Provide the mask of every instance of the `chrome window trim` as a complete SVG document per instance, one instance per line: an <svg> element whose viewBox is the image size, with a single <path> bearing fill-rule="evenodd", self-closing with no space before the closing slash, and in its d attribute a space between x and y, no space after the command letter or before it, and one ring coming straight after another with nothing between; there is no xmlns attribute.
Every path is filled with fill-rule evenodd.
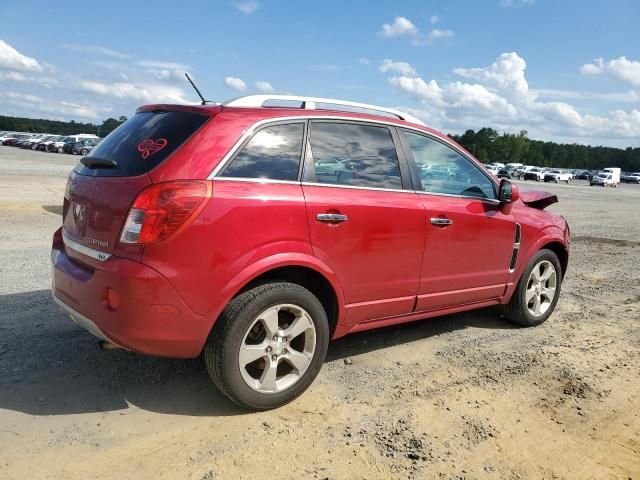
<svg viewBox="0 0 640 480"><path fill-rule="evenodd" d="M232 177L216 177L215 180L217 182L223 181L224 182L228 181L237 182L253 183L268 184L282 184L299 185L302 183L300 181L280 180L276 179L260 178L254 178Z"/></svg>
<svg viewBox="0 0 640 480"><path fill-rule="evenodd" d="M377 124L388 127L396 127L414 131L445 144L469 161L474 162L461 149L446 139L412 126L374 119L357 118L348 116L322 115L297 115L293 116L271 117L255 122L244 130L240 137L209 175L206 180L227 181L234 181L252 183L277 184L293 184L305 186L311 186L365 190L412 193L468 199L487 202L493 204L501 204L500 200L461 195L438 193L412 189L393 189L331 184L315 182L296 181L269 179L242 178L234 177L223 177L217 176L234 156L237 151L256 130L266 125L292 121L327 120L347 121L368 124ZM496 181L476 166L478 170L496 186L499 186Z"/></svg>
<svg viewBox="0 0 640 480"><path fill-rule="evenodd" d="M81 244L69 238L63 231L62 233L63 241L64 245L69 248L77 252L85 255L100 261L105 261L111 257L111 254L100 251L94 249Z"/></svg>
<svg viewBox="0 0 640 480"><path fill-rule="evenodd" d="M418 194L428 195L433 196L441 196L455 198L460 198L469 199L486 202L493 204L498 205L502 203L500 200L487 198L478 197L465 195L447 194L446 193L430 192L418 190L413 191Z"/></svg>
<svg viewBox="0 0 640 480"><path fill-rule="evenodd" d="M410 189L395 189L346 185L311 182L290 181L267 179L237 178L232 177L217 177L213 180L217 182L224 181L249 183L272 184L284 184L306 186L329 188L337 188L363 190L379 191L383 191L399 193L409 193L456 198L461 198L486 202L494 204L500 204L500 200L469 196L422 191Z"/></svg>
<svg viewBox="0 0 640 480"><path fill-rule="evenodd" d="M368 187L349 185L338 184L334 184L315 182L301 182L301 185L305 186L322 187L336 188L351 189L362 190L383 191L401 193L416 193L413 189L396 189L377 187Z"/></svg>
<svg viewBox="0 0 640 480"><path fill-rule="evenodd" d="M412 130L446 144L448 146L464 157L468 158L466 154L458 147L446 139L440 137L416 127L409 125L375 119L360 118L347 116L329 115L298 115L294 116L271 117L255 122L244 130L240 137L208 176L206 180L213 180L226 165L244 142L249 137L255 132L255 130L271 123L278 123L291 121L324 120L334 120L384 125L382 126L401 128ZM487 177L495 184L498 185L491 177Z"/></svg>

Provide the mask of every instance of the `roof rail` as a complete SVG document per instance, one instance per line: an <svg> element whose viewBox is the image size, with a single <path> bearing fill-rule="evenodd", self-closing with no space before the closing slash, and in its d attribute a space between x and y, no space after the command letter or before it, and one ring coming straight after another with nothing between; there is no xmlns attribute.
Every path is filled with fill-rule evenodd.
<svg viewBox="0 0 640 480"><path fill-rule="evenodd" d="M236 107L247 107L252 108L263 107L266 102L271 101L285 101L300 102L300 108L310 110L315 110L318 103L339 107L347 107L385 113L393 116L399 119L421 125L425 124L415 117L397 110L379 106L336 99L313 97L290 95L250 95L233 99L223 103L223 106ZM332 110L343 110L338 108L328 108Z"/></svg>

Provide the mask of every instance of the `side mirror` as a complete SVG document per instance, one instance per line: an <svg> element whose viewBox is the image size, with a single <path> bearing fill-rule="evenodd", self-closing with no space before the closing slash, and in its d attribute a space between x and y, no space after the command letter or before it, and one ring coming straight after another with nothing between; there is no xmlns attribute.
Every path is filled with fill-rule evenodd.
<svg viewBox="0 0 640 480"><path fill-rule="evenodd" d="M499 200L503 203L512 203L516 201L520 198L518 187L510 182L510 180L502 179L499 185Z"/></svg>

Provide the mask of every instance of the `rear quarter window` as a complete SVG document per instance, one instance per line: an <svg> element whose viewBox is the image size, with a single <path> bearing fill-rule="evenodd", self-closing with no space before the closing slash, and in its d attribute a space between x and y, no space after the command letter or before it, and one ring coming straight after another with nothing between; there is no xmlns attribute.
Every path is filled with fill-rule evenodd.
<svg viewBox="0 0 640 480"><path fill-rule="evenodd" d="M116 161L116 168L89 168L81 163L74 169L77 174L96 176L138 176L149 172L159 165L173 153L208 120L209 116L192 112L174 111L147 111L137 113L111 133L92 150L88 157Z"/></svg>

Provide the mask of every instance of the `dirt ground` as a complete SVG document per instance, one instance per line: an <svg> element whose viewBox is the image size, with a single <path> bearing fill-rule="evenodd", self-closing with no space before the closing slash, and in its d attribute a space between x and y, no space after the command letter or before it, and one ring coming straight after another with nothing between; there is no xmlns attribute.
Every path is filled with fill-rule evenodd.
<svg viewBox="0 0 640 480"><path fill-rule="evenodd" d="M640 185L623 185L617 189L602 189L577 182L571 185L534 185L557 193L561 202L551 208L566 215L573 231L570 265L556 313L542 327L518 329L500 319L498 310L489 309L353 335L331 344L326 364L312 387L298 401L277 410L258 414L241 411L214 389L200 361L149 358L122 351L100 352L93 337L70 321L51 300L49 253L51 233L59 226L65 176L78 157L0 148L0 479L50 478L241 479L269 478L352 479L427 478L454 479L603 478L640 479Z"/></svg>

